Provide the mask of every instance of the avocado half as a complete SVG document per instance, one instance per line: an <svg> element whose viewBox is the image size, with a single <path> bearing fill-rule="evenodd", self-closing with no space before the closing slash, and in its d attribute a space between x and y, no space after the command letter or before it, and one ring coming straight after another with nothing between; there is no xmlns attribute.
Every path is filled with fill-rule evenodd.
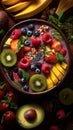
<svg viewBox="0 0 73 130"><path fill-rule="evenodd" d="M25 105L19 108L16 115L17 121L21 127L28 129L33 128L38 126L43 122L45 115L43 108L36 104L32 104L30 105ZM25 117L24 116L25 112L31 109L34 109L36 112L36 116L37 114L36 119L34 122L31 122L27 121Z"/></svg>

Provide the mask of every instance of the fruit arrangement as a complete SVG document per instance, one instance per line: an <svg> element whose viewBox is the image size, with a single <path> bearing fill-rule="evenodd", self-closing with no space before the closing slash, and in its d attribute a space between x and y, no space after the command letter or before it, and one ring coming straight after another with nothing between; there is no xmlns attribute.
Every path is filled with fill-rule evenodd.
<svg viewBox="0 0 73 130"><path fill-rule="evenodd" d="M12 1L6 0L2 0L2 4L6 11L12 14L14 19L16 20L21 19L28 18L35 15L40 12L48 6L52 1L53 0L42 0L44 1L40 0L34 0L36 1L32 0L10 0Z"/></svg>
<svg viewBox="0 0 73 130"><path fill-rule="evenodd" d="M40 22L40 19L39 22L38 20L39 24L35 22L37 22L37 20L28 20L26 26L26 22L23 22L19 27L19 24L13 28L6 38L4 42L3 44L2 42L1 53L1 57L0 62L1 60L1 65L4 69L4 76L6 73L6 79L8 76L8 78L11 83L11 85L15 85L18 89L27 93L29 92L33 93L35 92L37 93L52 89L61 82L61 81L64 77L67 71L69 64L69 57L68 50L66 46L66 44L63 38L59 32L53 27L44 22ZM60 36L60 40L59 38Z"/></svg>

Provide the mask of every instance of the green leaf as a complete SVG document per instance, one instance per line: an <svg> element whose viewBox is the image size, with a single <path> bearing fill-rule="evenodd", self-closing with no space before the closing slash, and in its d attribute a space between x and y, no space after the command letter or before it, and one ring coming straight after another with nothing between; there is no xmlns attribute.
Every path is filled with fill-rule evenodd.
<svg viewBox="0 0 73 130"><path fill-rule="evenodd" d="M58 51L57 56L58 62L62 63L65 59L64 60L64 56L60 53Z"/></svg>
<svg viewBox="0 0 73 130"><path fill-rule="evenodd" d="M53 38L54 38L58 40L63 40L63 38L60 34L56 29L52 29L52 33L51 31Z"/></svg>
<svg viewBox="0 0 73 130"><path fill-rule="evenodd" d="M10 108L13 109L18 109L18 106L15 102L11 102L10 104Z"/></svg>
<svg viewBox="0 0 73 130"><path fill-rule="evenodd" d="M30 75L28 70L22 70L22 73L23 77L25 80L26 81L29 79Z"/></svg>
<svg viewBox="0 0 73 130"><path fill-rule="evenodd" d="M14 82L17 86L21 88L22 86L18 81L14 80Z"/></svg>

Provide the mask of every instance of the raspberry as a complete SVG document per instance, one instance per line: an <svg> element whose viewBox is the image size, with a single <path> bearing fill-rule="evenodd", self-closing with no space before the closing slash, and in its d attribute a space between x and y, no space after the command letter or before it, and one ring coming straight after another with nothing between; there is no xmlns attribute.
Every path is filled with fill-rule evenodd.
<svg viewBox="0 0 73 130"><path fill-rule="evenodd" d="M40 38L38 37L32 37L31 39L32 45L33 47L38 48L40 46L41 42Z"/></svg>
<svg viewBox="0 0 73 130"><path fill-rule="evenodd" d="M12 32L11 37L13 39L18 39L21 35L21 31L18 29L16 29Z"/></svg>
<svg viewBox="0 0 73 130"><path fill-rule="evenodd" d="M65 119L66 115L64 111L65 110L60 109L62 110L57 111L56 115L58 119Z"/></svg>
<svg viewBox="0 0 73 130"><path fill-rule="evenodd" d="M46 33L42 35L42 39L44 43L44 44L48 45L48 44L52 43L52 39L49 33Z"/></svg>
<svg viewBox="0 0 73 130"><path fill-rule="evenodd" d="M19 67L23 69L27 69L30 65L30 60L26 58L22 58L19 63Z"/></svg>
<svg viewBox="0 0 73 130"><path fill-rule="evenodd" d="M50 72L50 66L47 64L43 64L41 69L44 74L49 74Z"/></svg>

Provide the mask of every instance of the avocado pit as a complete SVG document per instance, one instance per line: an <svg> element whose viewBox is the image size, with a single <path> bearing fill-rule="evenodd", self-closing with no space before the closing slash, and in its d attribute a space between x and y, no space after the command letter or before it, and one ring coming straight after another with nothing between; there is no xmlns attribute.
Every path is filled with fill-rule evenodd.
<svg viewBox="0 0 73 130"><path fill-rule="evenodd" d="M27 110L24 114L24 118L29 122L34 122L36 119L37 115L35 110L34 109L31 109Z"/></svg>

